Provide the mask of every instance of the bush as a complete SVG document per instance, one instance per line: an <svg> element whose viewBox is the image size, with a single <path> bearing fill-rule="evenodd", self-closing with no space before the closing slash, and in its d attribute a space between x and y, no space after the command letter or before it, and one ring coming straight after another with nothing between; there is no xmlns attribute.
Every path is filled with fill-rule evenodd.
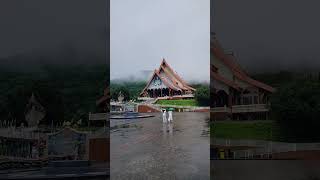
<svg viewBox="0 0 320 180"><path fill-rule="evenodd" d="M17 121L17 125L20 125L22 122L26 124L25 117L26 107L33 92L36 98L36 99L44 108L46 112L46 115L44 119L41 124L51 125L52 120L55 124L64 119L64 107L63 98L57 87L52 86L48 85L48 83L44 81L38 81L29 86L22 88L18 88L12 89L7 96L6 103L7 112L8 110L11 116L6 118L10 120L15 118Z"/></svg>
<svg viewBox="0 0 320 180"><path fill-rule="evenodd" d="M126 87L124 86L120 86L116 87L111 87L110 91L111 99L116 100L114 101L118 101L119 93L121 92L124 97L124 101L127 101L131 99L130 93Z"/></svg>
<svg viewBox="0 0 320 180"><path fill-rule="evenodd" d="M199 105L202 106L209 106L210 104L210 90L208 86L203 85L201 86L196 89L195 98Z"/></svg>
<svg viewBox="0 0 320 180"><path fill-rule="evenodd" d="M281 129L282 135L286 137L291 140L298 141L296 140L309 141L320 140L320 135L318 127L320 126L320 120L319 122L320 112L320 82L317 80L307 79L309 80L299 80L282 86L278 90L271 98L271 109L275 118L279 124Z"/></svg>
<svg viewBox="0 0 320 180"><path fill-rule="evenodd" d="M136 100L139 96L140 92L142 91L146 84L147 83L142 81L134 82L130 82L124 81L116 82L112 81L110 86L111 98L111 99L116 100L118 100L118 97L120 90L124 96L126 101L129 100Z"/></svg>

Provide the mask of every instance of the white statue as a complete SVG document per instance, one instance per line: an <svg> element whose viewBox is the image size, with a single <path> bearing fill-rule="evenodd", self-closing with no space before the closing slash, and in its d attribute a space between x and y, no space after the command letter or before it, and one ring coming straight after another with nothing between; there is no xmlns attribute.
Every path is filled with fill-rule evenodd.
<svg viewBox="0 0 320 180"><path fill-rule="evenodd" d="M36 99L33 93L32 95L27 106L27 110L25 114L25 118L28 123L29 128L30 127L33 127L38 126L39 122L45 117L46 113L44 108Z"/></svg>
<svg viewBox="0 0 320 180"><path fill-rule="evenodd" d="M167 121L166 110L164 109L162 110L163 114L162 112L163 123L167 123Z"/></svg>

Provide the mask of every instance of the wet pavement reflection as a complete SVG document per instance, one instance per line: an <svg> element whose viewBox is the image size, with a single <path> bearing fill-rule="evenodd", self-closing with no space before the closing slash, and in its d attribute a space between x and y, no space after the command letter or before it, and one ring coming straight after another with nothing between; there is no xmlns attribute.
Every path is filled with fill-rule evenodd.
<svg viewBox="0 0 320 180"><path fill-rule="evenodd" d="M110 132L111 140L111 165L110 169L111 175L111 179L210 179L209 143L210 139L207 121L209 121L209 113L183 112L185 113L173 113L173 122L164 124L160 113L151 118L138 119L130 121L116 122L111 122L111 126L115 124Z"/></svg>

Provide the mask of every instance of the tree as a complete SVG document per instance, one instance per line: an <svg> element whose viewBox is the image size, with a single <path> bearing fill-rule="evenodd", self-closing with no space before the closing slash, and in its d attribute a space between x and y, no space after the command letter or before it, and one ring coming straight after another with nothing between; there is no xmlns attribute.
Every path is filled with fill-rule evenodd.
<svg viewBox="0 0 320 180"><path fill-rule="evenodd" d="M128 89L125 86L121 85L112 85L110 91L111 89L110 96L111 94L111 99L115 100L116 102L118 99L119 93L121 92L124 97L124 101L127 101L131 99L130 93Z"/></svg>
<svg viewBox="0 0 320 180"><path fill-rule="evenodd" d="M320 115L320 82L315 79L305 79L303 80L297 80L291 83L282 86L278 90L271 98L271 110L275 119L279 123L282 134L286 139L293 140L309 141L320 140L320 136L319 129L320 123L319 119Z"/></svg>
<svg viewBox="0 0 320 180"><path fill-rule="evenodd" d="M203 85L201 86L200 86L196 89L195 98L199 105L202 106L209 106L210 104L210 90L208 86L204 85Z"/></svg>
<svg viewBox="0 0 320 180"><path fill-rule="evenodd" d="M62 94L60 91L59 87L58 87L51 83L46 81L39 81L35 83L34 83L32 88L32 92L35 94L37 99L44 108L45 108L46 114L44 121L40 123L42 123L46 125L51 125L52 123L56 124L60 124L66 118L65 109L67 108Z"/></svg>
<svg viewBox="0 0 320 180"><path fill-rule="evenodd" d="M52 120L55 124L64 120L64 105L62 96L59 90L48 82L46 81L38 81L29 86L19 87L14 89L7 95L6 104L6 108L8 112L9 120L13 119L12 118L17 120L17 126L24 122L26 125L25 119L25 115L26 107L33 92L38 102L45 108L46 115L43 121L39 122L42 124L51 125Z"/></svg>

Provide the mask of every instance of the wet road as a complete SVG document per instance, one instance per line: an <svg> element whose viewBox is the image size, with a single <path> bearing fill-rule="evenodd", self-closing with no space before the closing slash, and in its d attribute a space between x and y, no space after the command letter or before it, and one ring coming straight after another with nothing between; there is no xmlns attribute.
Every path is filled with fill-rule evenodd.
<svg viewBox="0 0 320 180"><path fill-rule="evenodd" d="M161 113L154 114L156 117L135 120L126 125L121 128L114 129L110 132L111 140L111 164L110 171L111 179L199 179L210 179L209 141L208 126L206 122L209 120L209 113L183 112L185 113L173 113L174 122L168 125L162 123Z"/></svg>
<svg viewBox="0 0 320 180"><path fill-rule="evenodd" d="M3 171L0 171L0 180L5 179L19 180L23 180L28 179L28 180L61 179L78 179L99 180L104 180L109 179L109 173L107 167L108 166L102 166L98 168L96 167L47 167L35 169L12 170L11 170L7 172Z"/></svg>
<svg viewBox="0 0 320 180"><path fill-rule="evenodd" d="M316 161L288 160L214 160L211 167L212 175L212 179L217 180L315 180L320 179L320 161Z"/></svg>

